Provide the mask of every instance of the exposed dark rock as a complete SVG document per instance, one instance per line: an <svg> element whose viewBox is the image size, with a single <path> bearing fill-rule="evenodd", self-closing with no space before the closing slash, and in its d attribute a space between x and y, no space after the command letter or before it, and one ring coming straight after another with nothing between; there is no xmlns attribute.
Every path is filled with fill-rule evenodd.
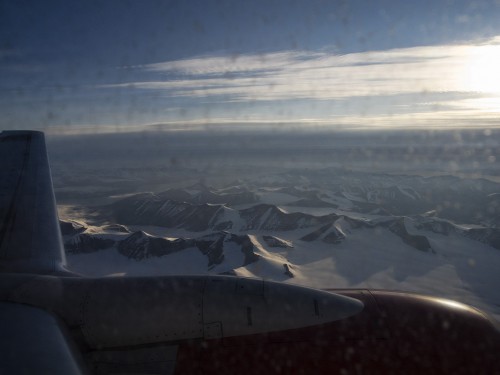
<svg viewBox="0 0 500 375"><path fill-rule="evenodd" d="M115 245L115 241L111 239L101 238L101 237L85 233L81 233L72 237L64 243L65 250L71 253L88 253L97 251L109 248Z"/></svg>
<svg viewBox="0 0 500 375"><path fill-rule="evenodd" d="M453 233L459 233L460 231L455 225L450 222L444 220L424 218L424 220L421 220L416 223L416 227L421 230L425 230L430 231L434 233L445 235L447 236ZM418 220L418 216L416 219Z"/></svg>
<svg viewBox="0 0 500 375"><path fill-rule="evenodd" d="M500 249L500 229L496 228L472 228L464 231L464 236L491 246L497 249Z"/></svg>
<svg viewBox="0 0 500 375"><path fill-rule="evenodd" d="M322 216L315 216L298 212L290 213L284 212L274 205L264 204L260 204L240 211L240 216L245 220L246 224L242 230L254 230L258 229L263 230L273 230L284 231L315 226L321 224L331 222L338 218L338 216L333 214Z"/></svg>
<svg viewBox="0 0 500 375"><path fill-rule="evenodd" d="M202 231L211 229L216 231L233 229L234 230L277 230L284 231L315 226L333 222L339 217L335 214L316 216L298 212L290 213L284 212L275 205L261 204L237 211L243 223L241 228L235 228L235 223L227 220L221 221L227 208L221 205L204 204L196 205L189 203L170 200L162 200L159 196L152 194L139 194L115 203L111 206L116 221L127 224L142 225L151 225L182 228L193 231Z"/></svg>
<svg viewBox="0 0 500 375"><path fill-rule="evenodd" d="M224 259L224 242L226 239L226 233L219 233L203 237L196 240L195 241L198 248L203 254L207 256L209 262L208 265L210 267L216 264L221 264Z"/></svg>
<svg viewBox="0 0 500 375"><path fill-rule="evenodd" d="M131 233L129 229L125 226L120 224L110 224L112 225L107 225L103 226L103 229L106 231L113 231L121 233Z"/></svg>
<svg viewBox="0 0 500 375"><path fill-rule="evenodd" d="M500 228L482 227L477 227L466 229L447 220L425 216L416 216L411 218L415 221L415 226L420 230L426 230L431 232L448 236L453 234L463 236L486 244L495 248L500 249Z"/></svg>
<svg viewBox="0 0 500 375"><path fill-rule="evenodd" d="M254 252L254 245L249 236L247 235L238 236L233 234L230 239L241 246L241 250L245 256L243 267L251 263L255 262L259 260L260 256Z"/></svg>
<svg viewBox="0 0 500 375"><path fill-rule="evenodd" d="M323 242L331 244L338 244L342 242L345 238L345 235L341 232L334 226L332 226L332 228L330 232L324 236L323 241Z"/></svg>
<svg viewBox="0 0 500 375"><path fill-rule="evenodd" d="M142 231L139 231L132 234L118 244L118 251L125 256L136 260L140 260L154 256L159 257L183 250L184 249L195 246L195 241L188 239L180 239L170 240L152 236Z"/></svg>
<svg viewBox="0 0 500 375"><path fill-rule="evenodd" d="M286 241L277 237L266 235L261 236L268 246L272 247L289 248L293 248L293 246L290 241Z"/></svg>
<svg viewBox="0 0 500 375"><path fill-rule="evenodd" d="M147 225L153 225L167 227L177 227L195 231L201 231L209 229L212 223L217 221L218 215L222 213L222 206L206 204L196 205L188 203L169 200L163 200L155 194L139 194L114 203L111 207L116 221L124 224Z"/></svg>
<svg viewBox="0 0 500 375"><path fill-rule="evenodd" d="M67 221L59 220L60 230L61 228L61 234L64 236L73 236L80 233L85 232L86 228L83 224L73 221Z"/></svg>
<svg viewBox="0 0 500 375"><path fill-rule="evenodd" d="M307 242L311 242L316 240L319 238L330 229L333 225L333 223L329 223L308 234L299 239Z"/></svg>
<svg viewBox="0 0 500 375"><path fill-rule="evenodd" d="M152 236L146 233L140 231L132 234L118 244L118 249L120 253L129 258L140 260L154 256L158 257L166 255L192 247L198 248L208 259L208 268L223 262L225 255L225 248L224 244L227 242L233 242L241 245L241 250L244 255L244 261L241 267L259 260L259 256L254 251L254 246L249 237L245 235L240 236L223 232L215 233L194 239L187 239L181 238L173 240Z"/></svg>
<svg viewBox="0 0 500 375"><path fill-rule="evenodd" d="M393 233L397 235L407 244L421 251L434 253L435 252L432 248L426 236L420 235L415 235L409 233L404 222L404 218L400 218L394 222L388 227Z"/></svg>
<svg viewBox="0 0 500 375"><path fill-rule="evenodd" d="M289 265L285 263L286 264L283 264L285 270L284 274L290 277L294 277L294 275L291 270Z"/></svg>
<svg viewBox="0 0 500 375"><path fill-rule="evenodd" d="M358 219L351 218L347 216L342 216L343 219L348 223L350 227L354 229L361 228L372 228L379 224L371 221L362 220Z"/></svg>
<svg viewBox="0 0 500 375"><path fill-rule="evenodd" d="M314 241L320 239L325 243L336 244L340 243L346 237L343 233L337 229L333 223L329 223L306 235L299 239L308 242Z"/></svg>

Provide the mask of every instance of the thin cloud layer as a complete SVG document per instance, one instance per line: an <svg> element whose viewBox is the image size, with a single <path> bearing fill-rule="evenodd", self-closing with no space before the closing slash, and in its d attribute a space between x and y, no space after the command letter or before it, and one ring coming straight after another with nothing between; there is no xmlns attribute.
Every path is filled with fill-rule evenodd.
<svg viewBox="0 0 500 375"><path fill-rule="evenodd" d="M417 123L435 118L439 124L447 118L451 121L477 118L487 120L500 113L500 76L496 71L500 63L500 36L489 40L474 44L414 47L339 55L329 51L285 51L273 53L232 56L206 56L139 66L134 68L160 79L108 85L104 87L156 92L161 97L186 100L188 110L204 103L219 103L219 116L229 116L220 109L224 104L237 103L241 116L232 117L236 120L249 115L245 108L251 106L251 117L259 117L259 105L280 107L279 121L286 120L286 113L297 115L297 108L307 103L324 109L326 103L331 103L331 110L310 110L303 117L314 118L318 121L340 120L349 122L369 121L374 124L413 119ZM267 121L273 120L273 111L268 109L260 116ZM350 108L348 112L365 114L349 119L342 107ZM378 113L380 122L371 117ZM367 108L368 104L378 108Z"/></svg>
<svg viewBox="0 0 500 375"><path fill-rule="evenodd" d="M141 89L162 90L173 96L200 98L207 97L217 97L225 101L256 101L310 99L321 100L342 99L354 97L434 92L459 92L468 90L460 79L466 69L464 62L475 47L463 46L434 46L337 55L326 52L317 52L291 51L261 55L227 56L211 56L147 65L141 69L161 73L165 80L137 82L121 85Z"/></svg>

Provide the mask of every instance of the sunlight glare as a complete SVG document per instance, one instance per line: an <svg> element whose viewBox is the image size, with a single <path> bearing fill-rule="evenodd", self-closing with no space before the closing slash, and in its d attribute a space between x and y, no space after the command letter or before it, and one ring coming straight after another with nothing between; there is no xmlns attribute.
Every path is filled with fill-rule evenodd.
<svg viewBox="0 0 500 375"><path fill-rule="evenodd" d="M500 45L493 45L472 46L464 64L464 69L461 79L462 83L465 90L482 93L500 93Z"/></svg>

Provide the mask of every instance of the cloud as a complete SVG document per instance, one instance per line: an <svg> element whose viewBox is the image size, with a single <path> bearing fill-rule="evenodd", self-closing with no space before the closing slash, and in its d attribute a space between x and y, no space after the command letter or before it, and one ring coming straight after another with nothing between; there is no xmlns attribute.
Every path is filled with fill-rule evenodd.
<svg viewBox="0 0 500 375"><path fill-rule="evenodd" d="M142 66L142 69L164 74L168 79L163 80L128 83L128 87L146 90L163 90L173 96L200 98L217 96L226 101L267 101L301 99L327 100L369 96L432 92L456 92L464 89L458 78L463 70L463 61L470 47L466 46L432 46L337 55L325 52L290 51L261 55L225 56L209 56Z"/></svg>
<svg viewBox="0 0 500 375"><path fill-rule="evenodd" d="M142 66L146 70L160 72L176 72L188 75L224 75L230 73L270 72L284 69L293 61L297 61L310 60L321 55L320 53L296 51L287 51L265 54L243 55L217 56L209 56L152 64Z"/></svg>
<svg viewBox="0 0 500 375"><path fill-rule="evenodd" d="M139 71L159 79L107 85L103 87L148 91L168 99L176 98L184 100L189 111L209 103L219 105L212 107L212 116L221 118L226 116L232 120L240 120L252 116L267 121L303 118L315 122L362 122L374 124L396 124L401 121L408 121L412 123L431 122L441 123L448 118L450 124L472 124L476 118L489 126L500 113L500 76L496 72L500 62L500 36L484 41L451 45L426 46L354 53L341 55L328 51L284 51L273 53L223 56L219 55L203 56L136 67Z"/></svg>

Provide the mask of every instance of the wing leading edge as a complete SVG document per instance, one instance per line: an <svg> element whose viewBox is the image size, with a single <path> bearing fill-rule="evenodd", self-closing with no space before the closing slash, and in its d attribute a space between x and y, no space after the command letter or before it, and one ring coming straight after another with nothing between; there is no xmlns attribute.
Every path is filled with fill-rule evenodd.
<svg viewBox="0 0 500 375"><path fill-rule="evenodd" d="M5 131L0 134L0 272L6 272L48 274L64 272L65 260L64 249L62 243L45 142L44 133L33 131Z"/></svg>

